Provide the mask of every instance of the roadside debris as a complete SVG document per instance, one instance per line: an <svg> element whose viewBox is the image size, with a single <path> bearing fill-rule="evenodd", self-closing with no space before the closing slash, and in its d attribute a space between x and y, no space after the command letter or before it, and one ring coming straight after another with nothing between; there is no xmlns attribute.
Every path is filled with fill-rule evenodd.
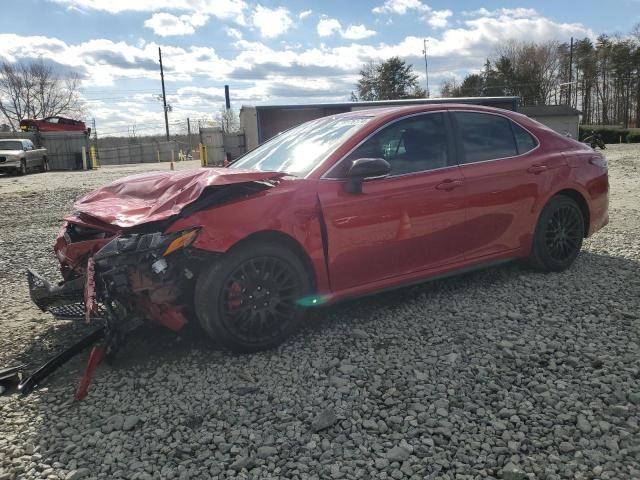
<svg viewBox="0 0 640 480"><path fill-rule="evenodd" d="M103 338L105 329L102 327L89 334L54 357L44 364L18 385L18 390L24 395L31 393L43 380L54 372L69 360L86 348Z"/></svg>
<svg viewBox="0 0 640 480"><path fill-rule="evenodd" d="M17 385L21 382L22 378L22 372L26 366L25 364L20 364L5 368L0 370L0 396L6 391Z"/></svg>

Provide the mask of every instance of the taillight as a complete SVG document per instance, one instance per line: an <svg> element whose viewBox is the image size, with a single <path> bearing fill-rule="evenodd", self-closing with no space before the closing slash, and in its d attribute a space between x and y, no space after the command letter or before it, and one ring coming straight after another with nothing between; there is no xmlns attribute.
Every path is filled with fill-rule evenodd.
<svg viewBox="0 0 640 480"><path fill-rule="evenodd" d="M600 167L606 169L608 168L608 163L605 157L601 156L592 156L589 161L592 165Z"/></svg>

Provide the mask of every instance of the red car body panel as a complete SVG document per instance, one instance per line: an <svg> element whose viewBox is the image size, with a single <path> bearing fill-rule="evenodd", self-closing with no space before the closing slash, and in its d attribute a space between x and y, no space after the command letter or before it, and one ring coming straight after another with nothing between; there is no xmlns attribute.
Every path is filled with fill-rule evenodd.
<svg viewBox="0 0 640 480"><path fill-rule="evenodd" d="M581 199L587 212L589 236L608 223L608 179L606 169L591 162L602 156L588 147L554 132L529 118L513 112L466 105L423 105L341 114L345 118L366 115L373 117L304 178L296 178L277 173L229 168L171 172L122 179L84 197L75 204L81 214L68 217L69 222L99 228L116 234L145 223L175 218L165 233L177 232L194 227L203 228L191 247L198 250L221 253L227 252L245 239L264 234L286 236L308 260L318 294L334 300L365 294L492 262L528 256L537 220L544 206L553 195L564 191ZM539 146L524 155L392 177L364 181L362 193L346 193L343 181L322 177L330 168L371 134L392 120L421 112L457 110L484 112L507 117L526 129L538 140ZM268 189L184 216L179 215L182 209L199 198L207 187L237 183L273 181ZM55 246L61 263L75 264L81 256L60 236ZM99 244L85 246L96 249Z"/></svg>
<svg viewBox="0 0 640 480"><path fill-rule="evenodd" d="M204 168L195 170L171 171L130 176L113 182L86 195L75 202L74 209L98 220L102 223L121 228L129 228L146 223L165 220L178 214L186 206L196 201L206 188L247 182L273 180L285 175L281 173L219 168Z"/></svg>

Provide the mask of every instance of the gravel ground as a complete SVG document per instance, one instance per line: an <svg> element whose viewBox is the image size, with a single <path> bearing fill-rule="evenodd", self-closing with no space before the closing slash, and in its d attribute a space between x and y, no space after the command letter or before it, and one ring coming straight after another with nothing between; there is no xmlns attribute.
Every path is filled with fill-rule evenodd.
<svg viewBox="0 0 640 480"><path fill-rule="evenodd" d="M315 312L306 328L277 350L240 357L212 349L194 328L179 336L146 326L122 351L115 366L101 366L87 398L79 404L71 401L86 355L75 358L30 397L0 396L0 478L76 479L81 478L247 478L632 479L640 479L640 280L638 276L640 257L640 147L621 145L608 148L612 190L610 226L588 241L573 268L561 274L538 274L514 264L344 304ZM88 327L54 322L29 303L23 270L28 264L53 277L57 270L50 248L62 217L77 195L130 171L158 167L104 168L99 171L0 178L0 311L3 324L0 365L29 360L34 366Z"/></svg>

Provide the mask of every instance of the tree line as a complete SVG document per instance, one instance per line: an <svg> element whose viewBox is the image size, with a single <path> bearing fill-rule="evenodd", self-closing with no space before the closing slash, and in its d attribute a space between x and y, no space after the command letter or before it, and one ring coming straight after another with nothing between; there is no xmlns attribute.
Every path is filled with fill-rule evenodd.
<svg viewBox="0 0 640 480"><path fill-rule="evenodd" d="M574 42L572 51L570 43L550 42L541 43L521 42L510 42L498 48L493 57L488 59L479 73L469 74L459 83L452 79L445 81L441 87L441 97L464 97L514 95L521 97L523 105L564 104L582 110L582 123L587 124L620 125L625 127L640 126L640 24L631 34L624 36L614 36L600 35L595 42L588 38L580 39Z"/></svg>

